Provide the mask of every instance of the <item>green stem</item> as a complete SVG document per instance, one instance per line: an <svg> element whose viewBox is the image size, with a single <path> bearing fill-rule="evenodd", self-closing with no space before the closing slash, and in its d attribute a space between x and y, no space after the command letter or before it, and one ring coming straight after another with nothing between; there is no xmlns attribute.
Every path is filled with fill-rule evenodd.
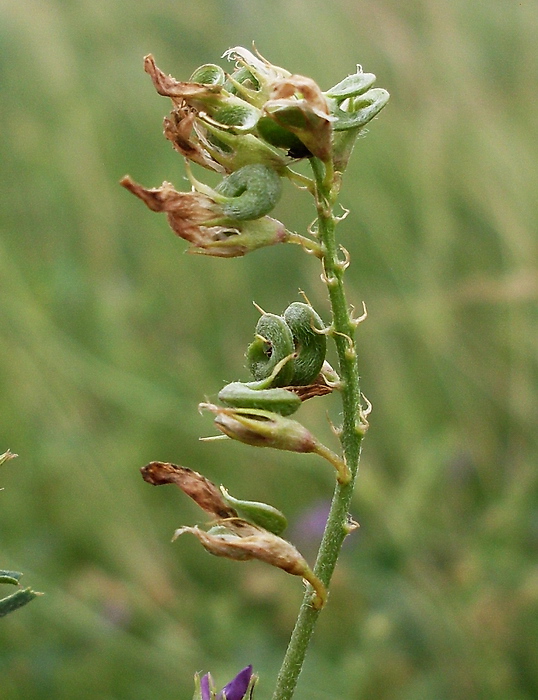
<svg viewBox="0 0 538 700"><path fill-rule="evenodd" d="M345 267L339 259L335 235L336 218L333 211L337 194L332 178L332 173L318 160L312 159L316 188L315 196L318 215L318 236L322 250L324 274L332 310L332 327L339 360L339 373L342 380L343 425L340 437L344 458L351 475L349 483L337 483L334 493L329 515L313 572L328 588L345 538L349 531L348 516L360 459L361 444L364 433L364 425L361 419L361 397L354 334L356 325L350 314L343 283ZM293 696L320 610L313 608L311 591L306 591L295 626L278 677L272 700L290 700Z"/></svg>

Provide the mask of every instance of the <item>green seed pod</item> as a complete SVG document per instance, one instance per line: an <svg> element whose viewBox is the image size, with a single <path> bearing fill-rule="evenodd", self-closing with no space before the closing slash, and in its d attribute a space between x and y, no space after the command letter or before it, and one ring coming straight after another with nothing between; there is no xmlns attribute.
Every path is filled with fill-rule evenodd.
<svg viewBox="0 0 538 700"><path fill-rule="evenodd" d="M276 535L280 535L287 527L287 520L282 512L270 505L260 502L241 500L232 497L222 485L220 489L226 503L236 510L241 517L269 531Z"/></svg>
<svg viewBox="0 0 538 700"><path fill-rule="evenodd" d="M286 310L283 316L293 335L296 357L293 364L294 374L292 384L298 386L308 385L314 381L321 371L326 353L326 336L321 333L317 333L314 329L323 330L323 322L317 313L310 305L299 302L294 302Z"/></svg>
<svg viewBox="0 0 538 700"><path fill-rule="evenodd" d="M272 210L280 198L282 187L279 175L269 167L257 164L244 166L223 180L214 190L222 197L221 205L226 216L238 220L250 220L260 218Z"/></svg>
<svg viewBox="0 0 538 700"><path fill-rule="evenodd" d="M252 409L272 412L284 417L296 413L305 396L283 387L307 387L314 382L320 373L325 359L326 349L326 338L323 332L323 322L311 306L305 303L295 302L288 307L282 316L264 313L260 318L256 327L256 338L247 351L247 362L255 381L246 383L234 382L225 386L219 393L219 399L228 406L239 409Z"/></svg>
<svg viewBox="0 0 538 700"><path fill-rule="evenodd" d="M362 94L372 86L375 82L376 76L371 73L359 72L348 76L324 93L328 97L333 98L340 102L350 97Z"/></svg>
<svg viewBox="0 0 538 700"><path fill-rule="evenodd" d="M375 117L387 103L389 98L389 93L385 90L381 88L373 88L357 97L353 98L353 109L349 112L343 110L337 105L332 106L331 113L337 117L337 121L333 124L333 128L336 132L354 129L359 129L363 127Z"/></svg>
<svg viewBox="0 0 538 700"><path fill-rule="evenodd" d="M256 338L249 347L246 355L249 368L255 380L259 381L268 377L280 361L294 353L295 347L291 330L282 317L268 313L261 316L256 327ZM291 385L294 373L293 360L284 364L272 383L273 388Z"/></svg>
<svg viewBox="0 0 538 700"><path fill-rule="evenodd" d="M234 382L225 386L219 393L218 398L224 403L230 406L240 408L252 408L268 410L284 416L290 415L297 411L301 405L301 400L297 394L283 388L258 389L259 382L244 383L238 382Z"/></svg>
<svg viewBox="0 0 538 700"><path fill-rule="evenodd" d="M285 129L279 125L269 117L262 117L258 120L257 127L257 132L265 141L273 146L286 149L291 158L300 158L311 157L311 153L295 134Z"/></svg>

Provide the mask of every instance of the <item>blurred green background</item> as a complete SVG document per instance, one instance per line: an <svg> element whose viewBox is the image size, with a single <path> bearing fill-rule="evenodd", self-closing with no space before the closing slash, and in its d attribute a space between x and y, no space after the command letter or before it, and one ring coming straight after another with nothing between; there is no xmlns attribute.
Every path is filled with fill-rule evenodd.
<svg viewBox="0 0 538 700"><path fill-rule="evenodd" d="M338 231L353 260L348 277L349 299L367 304L370 318L359 328L363 390L374 405L353 512L362 527L347 545L297 693L297 700L529 700L538 697L538 503L537 452L538 146L535 95L538 82L538 3L531 1L353 0L199 0L195 2L95 0L0 1L0 386L1 394L0 449L20 453L0 473L0 567L25 571L24 581L47 595L0 622L0 694L11 700L165 700L191 698L193 671L211 669L220 686L248 662L262 675L257 698L268 699L302 594L301 581L255 563L241 565L208 556L191 537L169 543L174 528L201 520L198 510L174 488L152 489L140 479L138 468L155 458L199 469L239 497L267 500L288 513L291 538L312 561L320 533L305 526L332 491L333 475L318 458L258 450L234 443L199 443L197 437L214 433L210 417L197 414L197 403L234 379L247 379L242 358L258 316L251 301L279 314L302 288L327 320L328 308L316 263L292 245L259 251L243 259L222 260L183 255L185 244L170 233L165 222L116 184L125 173L149 187L168 180L185 187L183 163L160 133L170 103L157 95L142 68L142 55L152 51L162 69L181 79L233 46L255 44L270 61L315 78L325 90L362 64L392 96L390 104L357 145L341 199L352 212ZM314 217L308 197L289 190L274 214L300 232ZM333 446L325 411L338 420L338 400L331 396L303 409L304 422Z"/></svg>

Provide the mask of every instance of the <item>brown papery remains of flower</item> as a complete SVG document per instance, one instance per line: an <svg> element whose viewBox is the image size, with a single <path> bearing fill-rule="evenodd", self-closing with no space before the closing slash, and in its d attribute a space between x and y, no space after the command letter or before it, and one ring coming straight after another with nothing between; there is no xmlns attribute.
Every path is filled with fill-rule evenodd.
<svg viewBox="0 0 538 700"><path fill-rule="evenodd" d="M142 200L152 211L166 213L170 227L180 237L198 247L202 247L212 240L212 234L204 224L209 223L217 217L222 216L222 212L208 196L198 192L178 192L170 182L163 182L161 187L148 189L134 182L128 175L121 179L120 184Z"/></svg>
<svg viewBox="0 0 538 700"><path fill-rule="evenodd" d="M292 544L274 534L238 518L234 518L218 524L224 527L225 532L220 531L216 533L206 532L197 527L182 527L175 531L174 539L187 532L194 534L208 552L216 556L224 557L238 561L245 561L255 559L279 568L292 575L300 576L310 583L316 592L313 601L314 608L322 608L326 600L327 592L322 582L314 575L305 559Z"/></svg>
<svg viewBox="0 0 538 700"><path fill-rule="evenodd" d="M181 102L190 98L203 97L214 94L219 94L222 90L221 85L204 85L200 83L190 82L182 82L178 81L170 75L167 75L156 66L153 55L150 54L144 57L144 71L149 74L158 93L163 96L169 97L175 101L179 100Z"/></svg>
<svg viewBox="0 0 538 700"><path fill-rule="evenodd" d="M171 483L176 485L187 495L191 498L205 511L221 519L236 518L238 513L225 502L220 491L215 484L199 473L189 468L170 463L156 462L150 463L141 469L141 473L144 480L151 485L161 485Z"/></svg>

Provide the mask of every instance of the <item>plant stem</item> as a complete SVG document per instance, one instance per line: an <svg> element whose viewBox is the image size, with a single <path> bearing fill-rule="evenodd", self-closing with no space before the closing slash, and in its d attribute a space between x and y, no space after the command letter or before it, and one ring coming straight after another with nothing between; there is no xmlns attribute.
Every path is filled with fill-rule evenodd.
<svg viewBox="0 0 538 700"><path fill-rule="evenodd" d="M324 275L332 310L332 327L339 360L339 372L342 382L343 423L340 437L345 461L351 473L351 480L345 484L337 483L334 493L330 511L313 572L328 589L345 537L349 532L348 515L359 464L361 445L365 430L364 422L361 418L361 398L354 335L356 325L350 314L343 284L343 278L346 265L339 260L335 234L337 220L333 211L337 194L337 187L333 182L333 173L316 159L312 159L316 188L315 193L318 216L318 236L322 252ZM312 593L309 589L305 594L299 613L278 677L272 700L290 700L293 696L320 610L312 607Z"/></svg>

